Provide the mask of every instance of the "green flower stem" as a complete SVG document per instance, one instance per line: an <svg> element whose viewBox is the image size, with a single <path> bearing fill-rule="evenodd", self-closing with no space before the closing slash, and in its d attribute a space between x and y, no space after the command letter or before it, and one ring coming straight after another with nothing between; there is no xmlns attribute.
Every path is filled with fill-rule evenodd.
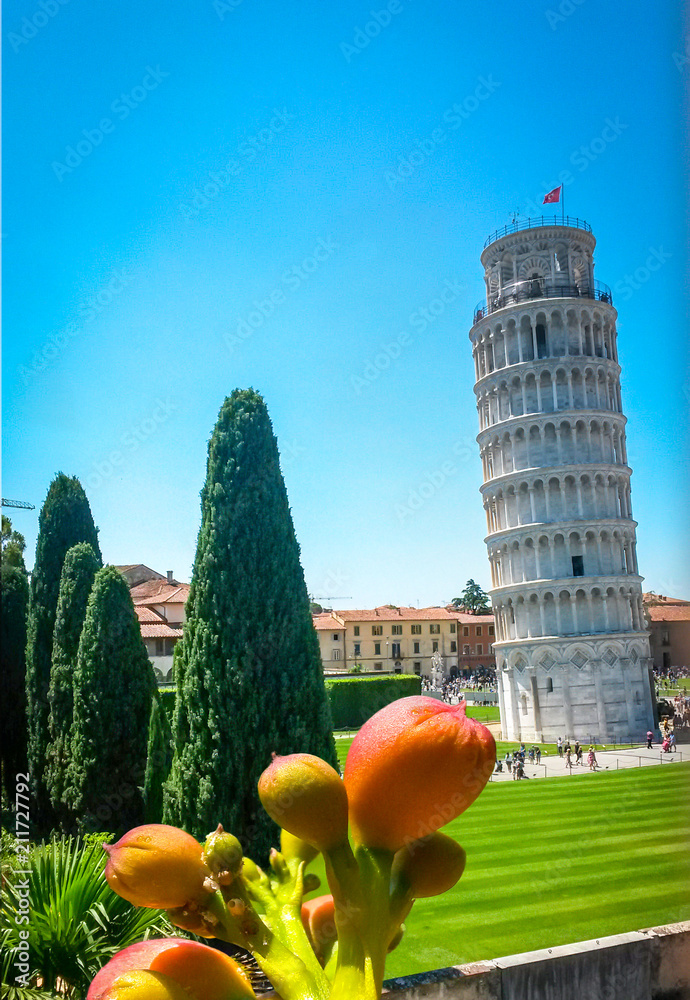
<svg viewBox="0 0 690 1000"><path fill-rule="evenodd" d="M211 898L206 908L219 920L214 932L216 937L244 948L252 953L261 968L283 1000L326 1000L328 993L318 986L300 958L293 954L261 919L250 905L251 912L244 917L238 918L229 913L221 893L217 892Z"/></svg>
<svg viewBox="0 0 690 1000"><path fill-rule="evenodd" d="M393 853L359 847L355 856L347 843L326 854L326 867L329 883L335 902L336 923L338 928L338 957L330 1000L380 1000L388 944L392 933L389 897L389 887Z"/></svg>

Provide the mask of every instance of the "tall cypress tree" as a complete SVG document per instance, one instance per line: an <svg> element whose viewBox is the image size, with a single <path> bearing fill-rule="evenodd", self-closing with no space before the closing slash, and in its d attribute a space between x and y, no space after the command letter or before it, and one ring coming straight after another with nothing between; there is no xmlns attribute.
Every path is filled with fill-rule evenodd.
<svg viewBox="0 0 690 1000"><path fill-rule="evenodd" d="M63 799L65 778L70 758L70 738L73 714L73 688L79 643L89 597L100 563L91 545L84 542L71 547L66 554L62 569L54 632L49 692L49 741L46 769L46 781L56 820L65 832L72 832L74 827Z"/></svg>
<svg viewBox="0 0 690 1000"><path fill-rule="evenodd" d="M26 771L26 707L25 674L26 629L29 589L27 574L23 566L9 565L3 560L0 575L0 670L3 690L3 718L0 727L0 758L2 770L2 785L9 801L13 803L15 799L15 776Z"/></svg>
<svg viewBox="0 0 690 1000"><path fill-rule="evenodd" d="M26 678L28 745L28 760L33 794L32 818L39 829L48 830L54 821L44 773L48 744L48 693L51 665L53 636L61 573L66 553L75 543L86 542L92 546L100 563L101 557L97 534L88 501L79 480L59 472L51 484L39 517L39 531L34 568L31 580L27 633Z"/></svg>
<svg viewBox="0 0 690 1000"><path fill-rule="evenodd" d="M164 819L201 838L220 822L258 856L265 856L277 839L277 829L260 806L256 788L259 775L270 762L272 753L309 752L336 764L330 714L315 631L272 426L263 399L252 389L236 391L225 401L209 445L206 482L202 491L202 518L183 635L175 660L176 701L174 725L175 755L164 793Z"/></svg>
<svg viewBox="0 0 690 1000"><path fill-rule="evenodd" d="M106 566L96 574L80 639L74 683L74 699L70 765L65 794L80 830L105 830L119 833L144 821L142 786L144 782L147 751L147 733L155 684L153 670L141 637L139 625L126 581L114 566Z"/></svg>
<svg viewBox="0 0 690 1000"><path fill-rule="evenodd" d="M163 787L170 770L172 759L172 733L167 715L162 705L159 693L156 691L153 699L149 724L147 757L144 787L145 819L146 823L158 823L162 822L163 806Z"/></svg>

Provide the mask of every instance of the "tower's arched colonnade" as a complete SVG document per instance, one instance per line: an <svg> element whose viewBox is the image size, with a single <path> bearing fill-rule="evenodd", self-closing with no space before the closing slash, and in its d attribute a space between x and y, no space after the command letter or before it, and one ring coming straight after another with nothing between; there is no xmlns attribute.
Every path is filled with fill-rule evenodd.
<svg viewBox="0 0 690 1000"><path fill-rule="evenodd" d="M499 233L482 254L488 298L476 311L470 335L475 365L482 484L496 629L495 648L503 734L506 739L553 740L559 735L583 739L641 738L654 721L649 644L645 627L632 506L617 348L616 315L609 290L593 280L595 239L585 222L570 219L565 226L525 225L523 230Z"/></svg>

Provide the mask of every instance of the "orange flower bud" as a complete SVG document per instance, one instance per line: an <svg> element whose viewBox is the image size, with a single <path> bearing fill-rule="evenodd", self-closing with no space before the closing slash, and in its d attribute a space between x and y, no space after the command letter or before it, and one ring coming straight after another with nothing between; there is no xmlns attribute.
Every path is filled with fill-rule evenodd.
<svg viewBox="0 0 690 1000"><path fill-rule="evenodd" d="M255 996L246 971L232 959L220 952L205 945L180 938L167 938L140 942L118 953L102 968L93 981L87 995L87 1000L250 1000Z"/></svg>
<svg viewBox="0 0 690 1000"><path fill-rule="evenodd" d="M175 947L161 951L153 960L150 967L152 971L159 972L180 984L191 996L200 1000L244 1000L255 997L248 975L244 969L230 957L217 950L193 941L178 942Z"/></svg>
<svg viewBox="0 0 690 1000"><path fill-rule="evenodd" d="M407 842L419 839L440 828L463 812L477 797L487 783L495 762L495 742L489 730L475 720L466 718L464 702L455 707L430 698L415 696L397 700L379 711L360 729L349 750L344 781L350 806L350 820L356 841L370 847L396 851Z"/></svg>
<svg viewBox="0 0 690 1000"><path fill-rule="evenodd" d="M347 839L347 817L348 813L347 794L341 778L333 768L320 758L307 754L294 754L281 757L275 756L272 763L261 775L258 785L259 796L264 807L274 821L294 835L322 851L333 849Z"/></svg>
<svg viewBox="0 0 690 1000"><path fill-rule="evenodd" d="M302 904L301 913L302 921L317 955L322 955L324 951L335 943L337 936L335 921L335 907L333 895L324 895L309 900Z"/></svg>
<svg viewBox="0 0 690 1000"><path fill-rule="evenodd" d="M427 838L409 843L395 854L392 869L392 882L402 886L412 899L434 896L446 892L456 884L464 871L466 860L466 851L450 837L437 832Z"/></svg>
<svg viewBox="0 0 690 1000"><path fill-rule="evenodd" d="M202 846L191 836L178 828L157 824L152 824L135 828L127 833L114 845L103 845L109 856L105 871L106 878L112 890L135 905L154 908L169 909L181 907L194 902L201 902L208 898L210 888L203 883L212 875L202 859Z"/></svg>

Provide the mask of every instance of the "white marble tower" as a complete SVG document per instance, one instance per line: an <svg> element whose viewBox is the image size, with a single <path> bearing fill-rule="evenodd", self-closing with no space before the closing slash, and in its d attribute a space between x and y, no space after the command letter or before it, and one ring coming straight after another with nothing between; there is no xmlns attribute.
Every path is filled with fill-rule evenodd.
<svg viewBox="0 0 690 1000"><path fill-rule="evenodd" d="M496 656L502 731L506 739L550 741L560 735L584 741L641 738L654 723L650 649L643 616L641 583L636 556L636 524L632 516L624 416L622 411L617 350L616 317L609 288L593 279L595 239L588 224L579 219L543 218L524 220L491 235L480 258L485 270L486 298L476 309L470 335L476 369L475 389L480 431L477 438L483 465L482 498L487 517L487 543L492 579L491 597L496 618Z"/></svg>

